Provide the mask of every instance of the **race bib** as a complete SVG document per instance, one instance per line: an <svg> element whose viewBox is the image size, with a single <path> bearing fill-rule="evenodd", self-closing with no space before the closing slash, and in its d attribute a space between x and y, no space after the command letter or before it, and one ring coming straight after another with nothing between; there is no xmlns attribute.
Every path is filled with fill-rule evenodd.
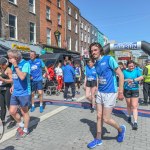
<svg viewBox="0 0 150 150"><path fill-rule="evenodd" d="M99 83L104 85L107 84L107 80L105 78L101 77L99 77Z"/></svg>
<svg viewBox="0 0 150 150"><path fill-rule="evenodd" d="M33 65L31 68L31 70L36 70L37 69L37 65Z"/></svg>
<svg viewBox="0 0 150 150"><path fill-rule="evenodd" d="M88 77L87 80L89 81L93 81L95 79L91 77Z"/></svg>
<svg viewBox="0 0 150 150"><path fill-rule="evenodd" d="M15 73L13 73L12 76L13 79L18 79L18 75Z"/></svg>

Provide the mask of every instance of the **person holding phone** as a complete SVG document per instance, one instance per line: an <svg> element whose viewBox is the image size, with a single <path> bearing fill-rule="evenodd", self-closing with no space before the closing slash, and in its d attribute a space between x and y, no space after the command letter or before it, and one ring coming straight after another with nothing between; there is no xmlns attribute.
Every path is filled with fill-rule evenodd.
<svg viewBox="0 0 150 150"><path fill-rule="evenodd" d="M30 117L28 111L28 107L30 102L31 96L30 77L30 64L22 58L22 54L17 50L10 50L6 53L8 54L9 62L12 63L12 74L13 84L10 90L11 94L12 93L10 101L10 106L9 111L18 124L19 127L18 128L16 134L16 139L19 139L28 135L29 131L28 132L28 128ZM18 108L19 108L23 117L23 121L22 122L21 117L19 113L17 113Z"/></svg>

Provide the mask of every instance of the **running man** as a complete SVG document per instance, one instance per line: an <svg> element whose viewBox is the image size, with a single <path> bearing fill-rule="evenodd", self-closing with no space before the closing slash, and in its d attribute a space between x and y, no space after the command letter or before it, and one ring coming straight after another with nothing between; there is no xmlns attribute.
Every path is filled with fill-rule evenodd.
<svg viewBox="0 0 150 150"><path fill-rule="evenodd" d="M10 101L10 106L9 111L10 113L16 121L18 123L19 127L17 130L16 137L16 139L20 139L22 137L26 137L24 136L28 135L28 126L30 118L28 111L28 108L31 97L30 77L30 64L26 61L23 59L21 53L17 50L9 50L7 54L8 54L9 62L12 63L12 74L13 84L10 90L11 94L12 93ZM20 109L24 120L22 122L20 114L17 113L18 106Z"/></svg>
<svg viewBox="0 0 150 150"><path fill-rule="evenodd" d="M118 99L123 100L124 96L123 95L123 91L124 77L122 72L118 66L117 62L115 61L113 57L105 55L102 47L99 43L93 43L90 45L89 52L92 58L94 58L96 61L96 65L95 63L96 70L99 80L98 92L96 101L97 109L97 134L95 139L87 145L89 149L90 148L93 148L97 146L102 144L102 140L101 138L103 122L110 125L116 129L118 130L118 134L117 139L118 142L123 142L125 136L126 128L124 125L119 126L118 123L111 118L111 114L114 106L115 106L117 95L117 87L116 74L118 75L119 79L119 84Z"/></svg>
<svg viewBox="0 0 150 150"><path fill-rule="evenodd" d="M37 90L39 95L40 101L40 113L44 112L43 111L43 83L42 85L43 80L42 71L42 67L43 69L44 67L47 74L49 80L50 78L50 76L48 71L47 68L42 60L38 58L36 58L36 53L35 51L31 51L30 54L30 59L32 60L29 60L30 65L31 69L31 80L32 96L32 101L31 99L32 106L30 111L33 112L35 110L34 99L34 95Z"/></svg>

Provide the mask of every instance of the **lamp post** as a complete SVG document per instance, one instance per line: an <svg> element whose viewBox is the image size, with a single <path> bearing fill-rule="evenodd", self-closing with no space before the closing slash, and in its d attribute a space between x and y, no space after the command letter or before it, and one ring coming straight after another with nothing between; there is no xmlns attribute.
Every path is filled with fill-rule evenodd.
<svg viewBox="0 0 150 150"><path fill-rule="evenodd" d="M57 43L57 47L58 45L58 38L59 40L60 33L57 29L54 33Z"/></svg>

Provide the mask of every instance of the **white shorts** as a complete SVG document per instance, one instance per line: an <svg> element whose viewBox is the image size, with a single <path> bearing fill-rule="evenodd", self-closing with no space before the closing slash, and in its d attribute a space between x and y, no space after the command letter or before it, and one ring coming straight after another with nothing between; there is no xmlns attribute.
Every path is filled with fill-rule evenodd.
<svg viewBox="0 0 150 150"><path fill-rule="evenodd" d="M116 104L116 99L118 94L116 93L102 93L98 91L97 98L96 97L96 102L97 104L101 104L105 106L103 107L114 107Z"/></svg>

